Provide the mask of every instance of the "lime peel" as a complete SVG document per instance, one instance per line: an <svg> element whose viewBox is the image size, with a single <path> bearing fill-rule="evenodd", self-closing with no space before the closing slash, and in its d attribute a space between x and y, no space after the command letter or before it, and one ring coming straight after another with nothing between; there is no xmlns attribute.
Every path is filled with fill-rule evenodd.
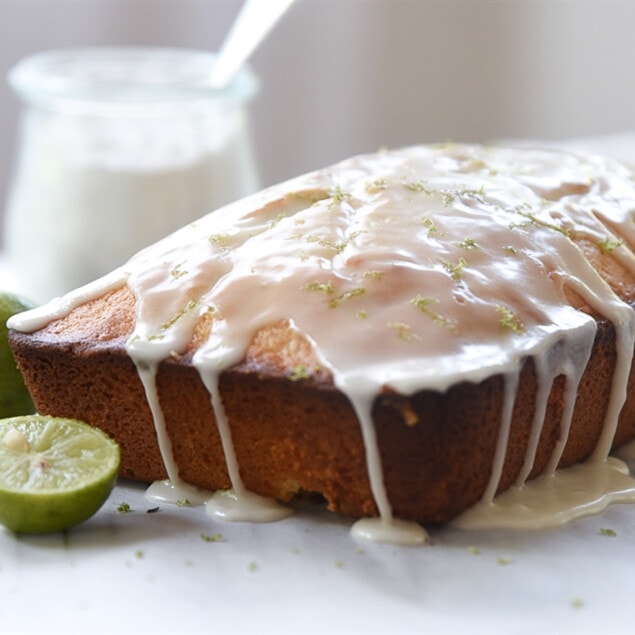
<svg viewBox="0 0 635 635"><path fill-rule="evenodd" d="M8 342L8 330L6 324L8 318L27 309L34 308L34 304L29 300L11 293L0 292L0 417L9 417L33 413L35 409L28 390L17 366Z"/></svg>
<svg viewBox="0 0 635 635"><path fill-rule="evenodd" d="M78 420L35 415L27 415L0 420L0 523L18 533L49 533L63 530L86 520L102 506L115 485L120 461L120 451L117 443L100 430Z"/></svg>

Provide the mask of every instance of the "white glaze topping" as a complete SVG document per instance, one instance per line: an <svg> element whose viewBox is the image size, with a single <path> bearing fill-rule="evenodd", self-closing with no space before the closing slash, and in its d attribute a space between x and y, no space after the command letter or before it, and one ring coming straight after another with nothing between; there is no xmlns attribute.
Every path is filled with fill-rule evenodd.
<svg viewBox="0 0 635 635"><path fill-rule="evenodd" d="M381 518L357 524L355 535L415 544L425 540L421 527L394 519L383 479L381 459L371 415L373 400L384 387L409 395L424 389L443 391L460 381L478 382L499 373L506 379L500 432L490 480L482 502L457 521L465 526L482 524L484 515L497 525L518 523L516 511L536 488L525 483L532 467L549 394L554 378L564 375L566 382L561 438L543 480L551 488L568 432L580 378L588 360L596 331L596 320L567 302L566 290L574 290L593 311L611 321L616 328L618 357L603 433L585 475L609 472L611 485L596 496L595 510L610 500L635 499L635 482L607 459L624 399L633 355L635 315L592 267L573 238L594 243L635 276L635 234L631 214L635 207L635 185L629 170L608 160L556 152L450 145L416 147L354 158L326 170L299 177L219 210L144 250L111 275L46 306L11 320L11 328L33 331L107 289L127 283L137 299L136 325L127 350L139 369L154 416L166 468L173 487L183 487L172 459L153 378L162 358L185 351L200 317L211 310L214 320L210 337L195 353L193 363L210 393L232 483L232 507L246 507L242 517L271 519L266 503L244 489L218 387L220 372L240 362L258 330L284 319L313 343L321 364L331 372L336 386L348 396L360 421L371 487ZM523 470L506 500L515 495L511 506L497 496L522 360L532 356L539 380L535 416ZM590 506L573 500L567 517L574 517ZM532 512L523 521L525 525L547 524ZM562 517L552 509L544 518Z"/></svg>

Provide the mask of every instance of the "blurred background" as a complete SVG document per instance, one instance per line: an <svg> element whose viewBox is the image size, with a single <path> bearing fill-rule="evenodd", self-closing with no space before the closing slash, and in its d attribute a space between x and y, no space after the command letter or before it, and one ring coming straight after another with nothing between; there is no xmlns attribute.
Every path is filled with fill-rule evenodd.
<svg viewBox="0 0 635 635"><path fill-rule="evenodd" d="M250 60L262 84L250 111L256 156L262 185L268 185L361 152L422 142L452 141L486 141L503 138L536 138L554 141L570 138L619 134L635 129L635 1L423 1L299 0ZM20 58L41 50L94 45L147 45L217 50L242 5L242 0L0 0L0 73L3 77ZM0 88L0 201L7 197L20 105L2 78Z"/></svg>

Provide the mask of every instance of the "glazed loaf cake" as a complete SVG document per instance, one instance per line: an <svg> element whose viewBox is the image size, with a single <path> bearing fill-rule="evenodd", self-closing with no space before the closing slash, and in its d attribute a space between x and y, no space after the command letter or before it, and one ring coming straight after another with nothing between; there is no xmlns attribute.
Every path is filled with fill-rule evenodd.
<svg viewBox="0 0 635 635"><path fill-rule="evenodd" d="M477 504L492 508L504 490L522 491L529 480L577 463L611 466L610 450L635 438L635 401L632 397L635 281L634 234L635 184L630 170L609 160L559 152L460 145L412 147L352 158L328 169L302 176L216 211L143 251L109 276L10 322L12 349L40 412L85 420L109 432L122 445L122 476L148 482L168 478L176 488L187 483L208 491L231 490L239 501L250 493L285 501L305 492L321 494L331 509L358 517L378 517L385 528L401 520L427 524L446 523Z"/></svg>

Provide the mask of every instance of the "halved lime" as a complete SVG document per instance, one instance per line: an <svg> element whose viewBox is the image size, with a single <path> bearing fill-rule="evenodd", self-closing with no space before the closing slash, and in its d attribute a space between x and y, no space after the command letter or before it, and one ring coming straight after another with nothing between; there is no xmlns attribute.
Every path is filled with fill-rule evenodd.
<svg viewBox="0 0 635 635"><path fill-rule="evenodd" d="M78 420L34 415L27 415L0 420L0 523L18 533L46 533L60 531L88 519L102 506L115 484L120 460L120 452L117 443L100 430Z"/></svg>
<svg viewBox="0 0 635 635"><path fill-rule="evenodd" d="M9 317L26 309L33 308L34 304L25 298L9 293L0 293L0 417L6 417L22 415L31 413L35 411L29 392L19 371L8 343L8 334L6 323Z"/></svg>

